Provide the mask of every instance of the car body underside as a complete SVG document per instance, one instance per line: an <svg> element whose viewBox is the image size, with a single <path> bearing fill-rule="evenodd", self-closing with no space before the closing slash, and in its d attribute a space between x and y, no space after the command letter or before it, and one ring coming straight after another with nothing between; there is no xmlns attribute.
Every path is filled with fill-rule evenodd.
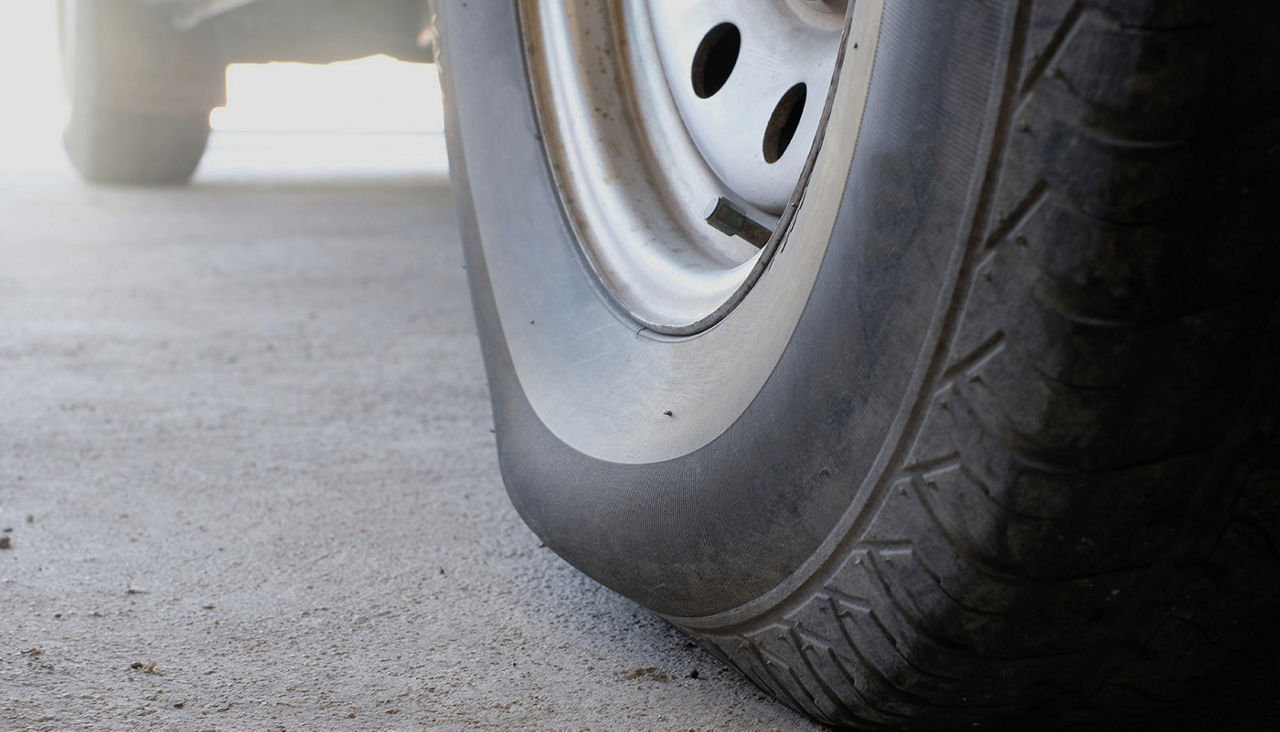
<svg viewBox="0 0 1280 732"><path fill-rule="evenodd" d="M428 0L137 0L142 4L167 14L176 28L207 34L220 60L226 63L261 63L273 61L325 63L383 53L407 61L429 62L434 54Z"/></svg>

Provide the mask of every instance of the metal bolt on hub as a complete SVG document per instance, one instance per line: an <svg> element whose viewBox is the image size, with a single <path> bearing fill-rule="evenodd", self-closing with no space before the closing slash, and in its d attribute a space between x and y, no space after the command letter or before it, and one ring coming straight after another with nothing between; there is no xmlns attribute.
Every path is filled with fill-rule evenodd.
<svg viewBox="0 0 1280 732"><path fill-rule="evenodd" d="M758 248L763 248L771 238L773 231L748 217L747 214L723 196L711 202L704 217L707 223L728 236L738 236Z"/></svg>

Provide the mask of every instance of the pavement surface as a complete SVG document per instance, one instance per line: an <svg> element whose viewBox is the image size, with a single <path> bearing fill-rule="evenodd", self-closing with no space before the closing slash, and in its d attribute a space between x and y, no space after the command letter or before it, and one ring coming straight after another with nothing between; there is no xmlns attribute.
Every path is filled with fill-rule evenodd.
<svg viewBox="0 0 1280 732"><path fill-rule="evenodd" d="M330 157L298 167L297 140L217 137L193 186L167 191L88 188L61 164L0 172L0 530L0 673L0 729L159 728L210 729L467 727L805 729L811 725L758 691L663 622L578 574L541 545L509 507L496 464L487 393L445 173L411 164L439 147L439 140L303 141Z"/></svg>
<svg viewBox="0 0 1280 732"><path fill-rule="evenodd" d="M193 186L165 191L91 188L80 184L60 158L0 154L0 653L0 729L151 728L171 729L528 728L583 729L813 729L806 720L769 699L663 622L577 573L540 544L509 507L496 464L487 394L438 136L217 135ZM1261 731L1280 729L1279 678L1273 674L1207 688L1189 707L1124 729Z"/></svg>

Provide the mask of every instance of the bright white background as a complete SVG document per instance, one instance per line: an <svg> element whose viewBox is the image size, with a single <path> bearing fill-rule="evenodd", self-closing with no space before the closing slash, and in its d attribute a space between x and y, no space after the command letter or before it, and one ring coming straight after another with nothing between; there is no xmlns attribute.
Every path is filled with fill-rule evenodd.
<svg viewBox="0 0 1280 732"><path fill-rule="evenodd" d="M203 175L261 171L315 175L330 171L441 171L446 169L440 90L434 65L400 63L385 56L321 66L296 64L236 65L228 69L228 106L215 110L211 118L215 132L197 180ZM56 4L53 0L0 0L0 172L66 170L59 140L67 112L58 66Z"/></svg>

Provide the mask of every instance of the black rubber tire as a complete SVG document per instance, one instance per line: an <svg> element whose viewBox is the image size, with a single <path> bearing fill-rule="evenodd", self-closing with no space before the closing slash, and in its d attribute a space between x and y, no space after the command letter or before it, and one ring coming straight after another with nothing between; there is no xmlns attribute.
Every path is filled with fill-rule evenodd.
<svg viewBox="0 0 1280 732"><path fill-rule="evenodd" d="M674 358L673 340L648 337L613 311L579 258L546 162L523 60L519 18L507 3L443 2L438 7L452 174L493 401L501 466L514 506L549 547L599 581L667 617L779 700L823 722L871 728L939 728L1027 719L1107 720L1203 692L1208 679L1275 653L1274 617L1280 606L1280 403L1273 383L1280 370L1280 271L1273 206L1280 189L1280 11L1271 5L1191 0L892 1L886 5L867 104L831 240L800 320L762 388L717 439L677 457L651 463L599 460L561 439L530 400L556 388L634 397L622 372L592 365ZM699 355L708 384L753 355L753 331L743 329L737 351ZM530 347L557 367L531 373L517 365Z"/></svg>
<svg viewBox="0 0 1280 732"><path fill-rule="evenodd" d="M73 166L87 181L104 184L145 185L173 185L185 182L194 174L208 142L210 110L223 103L225 65L217 60L201 32L179 32L164 15L133 0L60 0L59 7L63 64L71 111L63 142Z"/></svg>

